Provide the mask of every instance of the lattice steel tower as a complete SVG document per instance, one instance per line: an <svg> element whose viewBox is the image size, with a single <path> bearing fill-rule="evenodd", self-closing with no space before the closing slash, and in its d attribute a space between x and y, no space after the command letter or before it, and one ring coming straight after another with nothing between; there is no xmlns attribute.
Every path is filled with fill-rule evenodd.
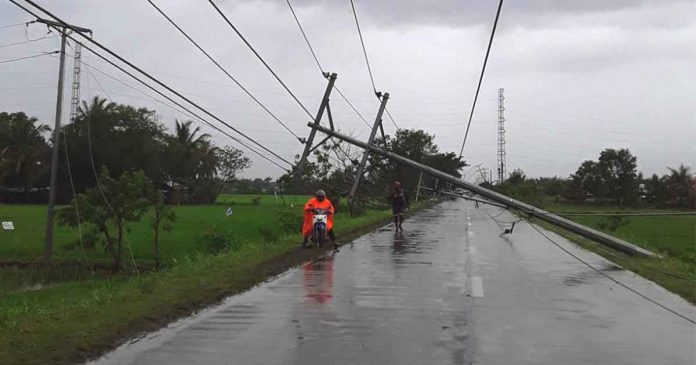
<svg viewBox="0 0 696 365"><path fill-rule="evenodd" d="M504 89L499 87L498 94L498 140L497 144L498 148L497 158L498 172L498 183L503 183L507 175L506 170L505 131L504 122L505 124L504 109L505 111L504 102Z"/></svg>
<svg viewBox="0 0 696 365"><path fill-rule="evenodd" d="M81 68L82 68L81 61L81 55L82 47L79 42L75 42L74 53L73 78L72 85L70 117L70 121L74 123L77 115L77 110L79 106L80 98L80 90Z"/></svg>

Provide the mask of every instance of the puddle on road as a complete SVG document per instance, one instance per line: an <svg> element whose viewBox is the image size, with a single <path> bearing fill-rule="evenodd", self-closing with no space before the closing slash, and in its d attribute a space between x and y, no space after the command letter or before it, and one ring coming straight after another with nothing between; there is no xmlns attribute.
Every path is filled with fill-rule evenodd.
<svg viewBox="0 0 696 365"><path fill-rule="evenodd" d="M615 265L606 263L597 268L598 272L595 270L589 269L580 273L576 275L568 276L564 277L562 282L566 286L572 287L587 284L590 280L604 277L600 272L613 272L624 271L623 269Z"/></svg>

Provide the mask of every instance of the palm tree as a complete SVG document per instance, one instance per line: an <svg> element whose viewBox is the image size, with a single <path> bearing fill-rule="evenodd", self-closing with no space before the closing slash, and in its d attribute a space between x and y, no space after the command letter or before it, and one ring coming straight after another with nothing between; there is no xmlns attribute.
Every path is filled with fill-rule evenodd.
<svg viewBox="0 0 696 365"><path fill-rule="evenodd" d="M668 167L669 172L666 181L671 200L679 206L686 206L693 205L693 201L696 194L694 191L693 181L694 177L689 166L681 165L675 169L675 168Z"/></svg>
<svg viewBox="0 0 696 365"><path fill-rule="evenodd" d="M45 168L42 164L48 150L48 146L42 134L51 130L47 125L39 124L37 118L29 118L23 113L0 113L0 179L12 181L23 188L26 195L41 171Z"/></svg>
<svg viewBox="0 0 696 365"><path fill-rule="evenodd" d="M78 106L77 112L79 119L98 119L97 117L104 114L113 112L117 105L116 103L110 102L106 99L95 96L92 100L91 104L88 104L87 101L82 100L82 105Z"/></svg>
<svg viewBox="0 0 696 365"><path fill-rule="evenodd" d="M217 175L219 163L219 153L220 149L208 141L203 141L195 152L195 157L197 161L195 176L198 179L212 179Z"/></svg>
<svg viewBox="0 0 696 365"><path fill-rule="evenodd" d="M200 127L192 128L192 121L181 122L176 120L175 132L173 136L169 137L167 142L167 146L169 158L169 173L171 178L180 182L185 182L194 179L200 162L200 151L205 149L209 142L210 134L200 134Z"/></svg>
<svg viewBox="0 0 696 365"><path fill-rule="evenodd" d="M210 134L203 134L197 135L200 131L200 127L195 127L195 129L191 130L192 121L178 122L180 121L176 120L176 124L175 133L174 139L175 143L184 148L185 151L193 151L199 148L205 142L210 138Z"/></svg>

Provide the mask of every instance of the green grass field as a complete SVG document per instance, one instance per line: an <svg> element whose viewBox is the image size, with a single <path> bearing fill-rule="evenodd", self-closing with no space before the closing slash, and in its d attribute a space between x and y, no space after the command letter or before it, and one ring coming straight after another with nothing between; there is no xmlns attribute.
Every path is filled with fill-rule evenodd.
<svg viewBox="0 0 696 365"><path fill-rule="evenodd" d="M271 195L238 194L220 194L216 200L216 204L229 204L234 205L238 204L249 205L253 204L254 198L260 198L258 204L268 206L281 206L285 203L287 205L295 205L293 206L303 205L310 196L294 195L277 196Z"/></svg>
<svg viewBox="0 0 696 365"><path fill-rule="evenodd" d="M623 239L660 254L693 263L696 259L696 215L688 216L625 216L620 218L613 230L610 218L601 216L568 216L569 219ZM549 210L555 212L600 213L640 213L663 212L663 210L647 209L618 208L584 205L580 206L564 204L551 204L544 207Z"/></svg>
<svg viewBox="0 0 696 365"><path fill-rule="evenodd" d="M221 195L217 204L194 206L177 206L173 207L177 217L171 232L160 232L160 246L163 262L167 263L198 252L205 252L206 248L201 239L204 232L211 227L222 226L245 239L256 241L268 237L262 231L264 227L280 233L279 216L285 212L301 214L301 206L308 197L298 196L286 197L286 206L272 196L262 196L258 205L252 205L252 199L259 195ZM15 231L0 230L0 260L6 261L13 260L28 261L40 259L43 247L46 213L46 207L35 205L0 205L0 221L14 221ZM60 260L108 260L100 246L94 251L65 248L71 244L79 241L79 233L77 229L56 225L55 238L55 259ZM150 217L146 215L141 221L129 224L128 242L137 261L152 261L152 230L150 226ZM346 215L337 213L336 224L348 224ZM229 207L233 213L227 217L226 213Z"/></svg>
<svg viewBox="0 0 696 365"><path fill-rule="evenodd" d="M175 231L163 236L163 250L169 258L181 257L160 271L144 272L138 275L95 276L74 280L51 281L38 290L21 290L0 287L0 364L62 364L79 363L145 331L154 330L171 321L254 285L268 277L322 254L322 250L299 250L299 233L279 233L274 240L266 240L258 228L267 225L276 227L276 231L282 232L277 219L279 212L298 212L298 207L275 207L275 199L264 198L259 205L244 205L245 197L227 197L240 201L232 205L233 215L225 216L226 204L176 207L178 219ZM33 259L40 258L45 209L37 206L0 206L0 217L15 220L16 230L0 237L2 259L8 255ZM200 237L206 226L217 223L224 224L244 235L245 240L236 249L213 255L200 254ZM339 239L386 222L391 216L390 210L369 210L356 217L351 217L338 211L334 228ZM150 258L148 222L141 222L132 226L131 238L136 256L143 259ZM47 276L38 269L16 269L0 270L0 284L7 279L32 284L26 280L41 279ZM61 227L56 236L58 242L68 242L76 237L77 232ZM75 253L58 250L56 255L62 258L74 257ZM421 204L415 210L426 206Z"/></svg>

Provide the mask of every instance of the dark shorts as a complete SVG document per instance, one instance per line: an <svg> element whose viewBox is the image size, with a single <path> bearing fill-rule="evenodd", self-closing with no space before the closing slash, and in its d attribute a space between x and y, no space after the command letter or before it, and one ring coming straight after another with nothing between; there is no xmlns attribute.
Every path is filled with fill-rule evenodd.
<svg viewBox="0 0 696 365"><path fill-rule="evenodd" d="M405 209L405 207L393 207L392 209L393 215L402 214L404 213Z"/></svg>

